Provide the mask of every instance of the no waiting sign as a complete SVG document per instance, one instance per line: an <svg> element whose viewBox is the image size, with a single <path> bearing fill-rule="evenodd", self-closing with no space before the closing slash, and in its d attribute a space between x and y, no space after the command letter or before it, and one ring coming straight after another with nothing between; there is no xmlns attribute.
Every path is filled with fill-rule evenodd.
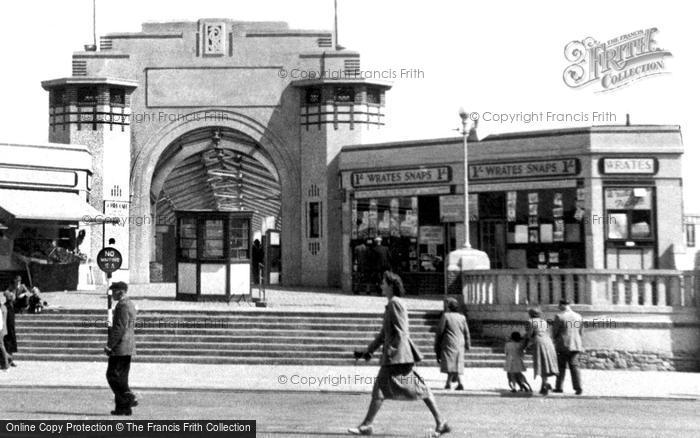
<svg viewBox="0 0 700 438"><path fill-rule="evenodd" d="M105 247L98 253L97 258L97 263L99 268L106 273L110 274L116 271L121 267L123 259L121 253L116 249L112 247Z"/></svg>

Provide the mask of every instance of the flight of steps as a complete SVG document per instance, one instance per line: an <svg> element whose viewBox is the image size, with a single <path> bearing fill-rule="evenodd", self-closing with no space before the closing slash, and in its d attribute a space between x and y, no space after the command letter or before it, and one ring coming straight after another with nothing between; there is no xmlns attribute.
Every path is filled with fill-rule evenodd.
<svg viewBox="0 0 700 438"><path fill-rule="evenodd" d="M352 352L365 347L373 338L381 326L381 314L365 312L357 313L285 312L271 310L223 312L189 311L139 311L136 328L137 352L134 361L151 362L221 364L263 364L344 365L355 364ZM16 360L84 361L106 361L102 350L106 342L105 311L87 310L48 309L42 314L20 314L15 318L19 347ZM437 365L433 349L434 329L441 315L436 312L410 312L410 335L425 358L425 365ZM472 348L467 354L465 362L466 367L502 367L504 358L502 346L486 340L472 339ZM365 361L361 360L356 363L361 366ZM377 365L374 358L369 364Z"/></svg>

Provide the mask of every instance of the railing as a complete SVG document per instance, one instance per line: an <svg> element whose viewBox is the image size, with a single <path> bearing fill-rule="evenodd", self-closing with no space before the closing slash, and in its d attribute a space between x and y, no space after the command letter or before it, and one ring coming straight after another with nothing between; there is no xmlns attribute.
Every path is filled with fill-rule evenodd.
<svg viewBox="0 0 700 438"><path fill-rule="evenodd" d="M700 307L700 271L650 270L605 270L571 269L543 270L528 269L524 270L483 270L462 272L463 293L466 304L488 305L493 304L512 304L535 305L557 304L561 299L567 299L576 304L657 307L669 306L690 307Z"/></svg>

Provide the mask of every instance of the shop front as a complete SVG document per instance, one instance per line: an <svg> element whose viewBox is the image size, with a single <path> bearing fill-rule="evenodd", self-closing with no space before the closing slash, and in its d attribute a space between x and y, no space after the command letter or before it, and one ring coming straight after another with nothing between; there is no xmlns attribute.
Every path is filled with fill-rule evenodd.
<svg viewBox="0 0 700 438"><path fill-rule="evenodd" d="M439 289L444 287L444 275L445 261L449 252L455 248L455 227L453 223L443 221L439 213L441 195L433 192L441 192L439 186L428 190L394 189L387 188L377 191L366 192L358 191L352 201L352 227L350 243L353 255L353 283L355 292L378 292L376 285L382 271L385 266L381 256L382 251L377 247L382 246L388 250L390 268L401 275L408 291ZM443 167L444 171L449 171L449 167ZM408 169L399 173L412 172ZM436 169L427 169L430 173Z"/></svg>
<svg viewBox="0 0 700 438"><path fill-rule="evenodd" d="M82 244L94 223L101 225L106 218L88 204L92 174L90 154L85 146L48 144L35 145L0 144L0 252L0 288L7 287L11 279L18 275L22 277L25 284L38 287L43 291L72 290L78 288L80 267L85 266L89 256L89 248Z"/></svg>
<svg viewBox="0 0 700 438"><path fill-rule="evenodd" d="M621 126L581 128L494 135L470 143L469 182L470 243L488 254L492 269L674 269L677 255L683 252L680 163L682 148L679 127L655 126ZM381 267L372 251L378 237L391 255L391 268L403 277L409 293L438 294L444 292L445 262L448 254L464 242L464 206L461 138L344 147L341 157L342 184L346 195L344 236L347 243L343 286L356 292L371 291ZM392 163L392 166L375 166L376 163Z"/></svg>

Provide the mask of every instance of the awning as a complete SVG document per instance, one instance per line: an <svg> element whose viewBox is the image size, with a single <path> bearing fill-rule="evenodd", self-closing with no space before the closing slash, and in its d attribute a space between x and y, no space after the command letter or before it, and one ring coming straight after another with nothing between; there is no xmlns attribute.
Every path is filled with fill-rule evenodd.
<svg viewBox="0 0 700 438"><path fill-rule="evenodd" d="M0 220L6 223L11 221L22 220L52 221L61 222L104 222L104 215L87 203L76 193L50 191L6 189L2 188L0 192Z"/></svg>

